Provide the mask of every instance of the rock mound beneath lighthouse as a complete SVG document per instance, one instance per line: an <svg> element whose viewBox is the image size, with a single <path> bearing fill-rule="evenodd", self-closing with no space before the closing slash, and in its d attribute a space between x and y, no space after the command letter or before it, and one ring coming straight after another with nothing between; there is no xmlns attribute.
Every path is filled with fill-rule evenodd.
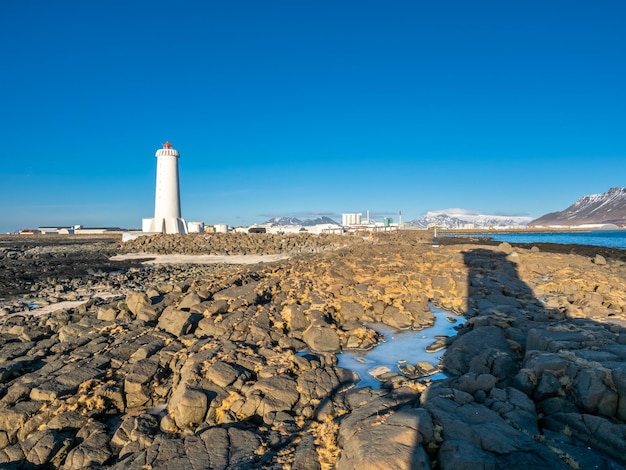
<svg viewBox="0 0 626 470"><path fill-rule="evenodd" d="M365 243L361 236L349 236L326 234L319 235L311 234L294 234L280 235L276 234L217 233L213 234L159 235L143 236L120 244L119 250L124 253L141 252L159 254L231 255L257 255L310 253L341 248L346 246Z"/></svg>

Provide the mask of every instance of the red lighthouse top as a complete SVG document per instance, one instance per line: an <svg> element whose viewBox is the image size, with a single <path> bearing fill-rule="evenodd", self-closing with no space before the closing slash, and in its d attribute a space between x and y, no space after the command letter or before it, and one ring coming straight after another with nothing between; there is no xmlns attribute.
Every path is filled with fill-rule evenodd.
<svg viewBox="0 0 626 470"><path fill-rule="evenodd" d="M172 144L168 141L165 141L167 142L163 144L163 148L167 149L171 149L172 148Z"/></svg>

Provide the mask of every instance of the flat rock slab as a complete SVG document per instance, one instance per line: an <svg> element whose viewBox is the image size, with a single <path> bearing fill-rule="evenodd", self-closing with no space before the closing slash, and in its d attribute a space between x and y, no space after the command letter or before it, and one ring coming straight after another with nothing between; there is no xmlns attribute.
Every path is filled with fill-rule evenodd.
<svg viewBox="0 0 626 470"><path fill-rule="evenodd" d="M263 262L272 262L287 259L291 256L284 254L260 255L193 255L171 254L166 255L145 253L130 253L117 255L110 258L111 261L143 260L143 264L153 265L156 264L249 264L255 264Z"/></svg>
<svg viewBox="0 0 626 470"><path fill-rule="evenodd" d="M31 310L27 312L20 312L19 315L38 316L51 313L60 310L64 310L68 309L75 308L87 302L85 299L80 301L63 301L51 304ZM8 317L5 317L5 321Z"/></svg>

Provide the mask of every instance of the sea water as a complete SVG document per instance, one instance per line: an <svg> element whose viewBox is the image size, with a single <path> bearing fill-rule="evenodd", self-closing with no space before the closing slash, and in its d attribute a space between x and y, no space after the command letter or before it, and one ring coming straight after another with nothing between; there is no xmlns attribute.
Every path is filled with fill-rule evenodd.
<svg viewBox="0 0 626 470"><path fill-rule="evenodd" d="M626 249L626 230L613 230L607 231L597 230L599 231L581 232L546 232L524 233L502 233L474 234L471 236L484 236L500 242L519 243L545 243L568 244L589 245L622 249Z"/></svg>
<svg viewBox="0 0 626 470"><path fill-rule="evenodd" d="M415 365L419 362L427 362L436 367L445 350L441 350L433 353L426 352L425 348L435 342L437 336L454 336L457 332L456 328L465 322L465 318L431 306L431 310L435 317L435 322L434 326L420 330L397 330L381 323L369 323L368 326L384 336L385 341L368 351L347 351L337 355L339 366L356 372L361 379L356 387L365 387L380 388L380 382L369 373L381 366L386 366L392 372L399 372L398 365L404 363ZM435 380L447 377L441 372L428 377ZM451 323L447 318L454 318L455 322Z"/></svg>

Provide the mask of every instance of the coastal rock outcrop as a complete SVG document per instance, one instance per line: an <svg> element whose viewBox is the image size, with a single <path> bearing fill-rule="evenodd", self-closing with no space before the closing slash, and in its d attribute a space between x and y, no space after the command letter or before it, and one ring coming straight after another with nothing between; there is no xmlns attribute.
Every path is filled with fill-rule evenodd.
<svg viewBox="0 0 626 470"><path fill-rule="evenodd" d="M284 253L295 254L317 252L330 249L335 249L362 242L361 238L327 234L317 235L305 233L280 235L276 234L218 233L208 233L210 234L166 235L154 235L141 237L122 243L119 247L121 252L133 252L163 254L211 254L215 255L252 254L264 255Z"/></svg>
<svg viewBox="0 0 626 470"><path fill-rule="evenodd" d="M417 235L392 233L341 245L327 244L322 251L255 266L172 266L134 267L122 272L83 277L62 287L33 292L31 300L43 302L85 295L85 303L38 315L9 304L0 323L0 464L9 468L239 468L483 468L528 466L535 468L618 468L626 465L623 450L626 446L626 297L618 287L626 285L623 261L607 256L603 265L593 257L553 253L508 246L450 245L434 249ZM382 322L394 328L422 328L433 323L429 302L468 319L454 338L438 338L436 348L447 347L441 365L449 378L432 382L408 367L380 374L381 389L355 388L358 377L337 365L337 351L369 349L381 339L368 322ZM175 249L186 237L157 237L158 243ZM105 298L92 295L107 288L113 296ZM308 243L302 252L326 242Z"/></svg>

